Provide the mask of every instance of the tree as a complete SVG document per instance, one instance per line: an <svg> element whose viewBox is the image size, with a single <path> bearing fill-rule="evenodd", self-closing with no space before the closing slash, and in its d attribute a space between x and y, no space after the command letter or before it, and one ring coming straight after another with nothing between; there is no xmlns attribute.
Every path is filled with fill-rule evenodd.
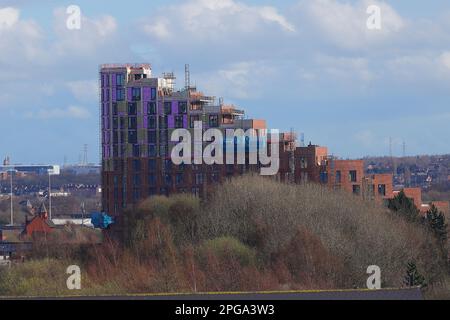
<svg viewBox="0 0 450 320"><path fill-rule="evenodd" d="M447 237L447 225L445 222L445 217L443 213L438 211L439 210L433 204L426 214L426 218L425 222L429 227L434 234L438 242L444 261L448 261Z"/></svg>
<svg viewBox="0 0 450 320"><path fill-rule="evenodd" d="M426 220L429 226L433 231L441 244L446 245L447 237L447 225L445 222L445 217L443 213L438 211L438 210L435 205L432 205L430 209L427 211L426 216Z"/></svg>
<svg viewBox="0 0 450 320"><path fill-rule="evenodd" d="M406 274L404 279L404 283L408 286L412 287L416 286L425 287L426 285L425 278L418 272L417 267L414 261L409 261L411 262L408 262Z"/></svg>
<svg viewBox="0 0 450 320"><path fill-rule="evenodd" d="M420 214L419 210L411 199L407 197L403 190L392 199L389 199L388 208L404 217L410 221L418 221Z"/></svg>

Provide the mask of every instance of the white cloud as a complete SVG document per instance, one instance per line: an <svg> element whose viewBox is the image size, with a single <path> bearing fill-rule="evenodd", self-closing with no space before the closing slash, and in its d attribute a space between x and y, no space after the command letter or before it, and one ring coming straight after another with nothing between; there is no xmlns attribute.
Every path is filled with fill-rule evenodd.
<svg viewBox="0 0 450 320"><path fill-rule="evenodd" d="M11 7L7 7L5 8L1 8L0 11L0 32L2 29L6 29L10 28L18 22L20 11L16 9Z"/></svg>
<svg viewBox="0 0 450 320"><path fill-rule="evenodd" d="M38 24L31 20L20 20L20 10L10 7L0 9L0 63L3 62L7 67L20 65L26 62L45 59L41 41L43 37L42 31Z"/></svg>
<svg viewBox="0 0 450 320"><path fill-rule="evenodd" d="M440 60L443 65L447 68L450 69L450 51L449 51L442 53L442 55L440 56Z"/></svg>
<svg viewBox="0 0 450 320"><path fill-rule="evenodd" d="M402 17L389 5L385 2L364 0L352 4L348 2L343 2L336 0L304 0L299 4L300 14L309 25L313 25L320 35L338 47L346 49L358 49L371 47L392 37L402 30L406 23ZM381 30L369 30L366 25L367 20L369 16L366 11L369 5L376 5L380 7L381 11Z"/></svg>
<svg viewBox="0 0 450 320"><path fill-rule="evenodd" d="M71 30L66 27L66 20L68 16L64 8L58 8L54 10L54 19L55 17L54 30L58 37L56 42L53 45L56 52L59 56L74 55L92 55L100 48L108 44L108 45L112 43L117 30L117 24L115 18L109 15L104 15L94 19L87 16L82 13L81 20L81 28L77 29Z"/></svg>
<svg viewBox="0 0 450 320"><path fill-rule="evenodd" d="M163 39L168 39L171 35L170 31L169 30L169 22L164 17L160 17L155 20L154 20L152 24L148 24L144 25L144 30L149 34L151 34L158 38Z"/></svg>
<svg viewBox="0 0 450 320"><path fill-rule="evenodd" d="M82 107L76 106L70 106L64 109L62 108L45 108L40 110L36 112L29 112L25 115L29 118L34 118L46 120L51 119L67 118L78 119L86 119L91 116L88 110Z"/></svg>
<svg viewBox="0 0 450 320"><path fill-rule="evenodd" d="M270 79L274 74L274 69L265 62L263 61L244 61L225 66L215 72L199 76L201 88L214 95L219 95L229 99L253 99L262 95L262 86L265 82L258 83L255 79Z"/></svg>
<svg viewBox="0 0 450 320"><path fill-rule="evenodd" d="M74 97L80 101L87 102L92 102L98 100L98 81L94 80L81 80L77 81L71 81L67 83L67 86L74 96Z"/></svg>
<svg viewBox="0 0 450 320"><path fill-rule="evenodd" d="M144 31L148 34L160 40L167 40L176 35L179 40L184 40L183 35L189 36L189 40L198 39L219 40L224 37L234 37L238 38L243 35L264 30L275 26L285 32L291 33L295 31L295 27L282 15L278 11L275 7L267 6L251 6L232 0L191 0L185 3L161 8L149 23L144 23Z"/></svg>

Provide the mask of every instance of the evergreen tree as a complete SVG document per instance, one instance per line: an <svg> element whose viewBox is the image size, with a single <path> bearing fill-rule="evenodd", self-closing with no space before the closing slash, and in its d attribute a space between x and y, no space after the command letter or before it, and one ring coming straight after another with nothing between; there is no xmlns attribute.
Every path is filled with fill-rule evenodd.
<svg viewBox="0 0 450 320"><path fill-rule="evenodd" d="M410 221L419 221L420 212L411 199L407 197L403 190L392 199L388 199L388 208L404 217Z"/></svg>
<svg viewBox="0 0 450 320"><path fill-rule="evenodd" d="M445 217L443 213L438 211L438 210L433 204L430 209L427 211L426 216L426 220L429 226L432 230L438 239L440 243L444 246L446 246L447 238L447 225L445 222Z"/></svg>
<svg viewBox="0 0 450 320"><path fill-rule="evenodd" d="M409 261L407 267L406 274L404 279L404 283L408 286L412 287L415 286L425 287L426 286L425 279L418 271L415 262L411 261Z"/></svg>

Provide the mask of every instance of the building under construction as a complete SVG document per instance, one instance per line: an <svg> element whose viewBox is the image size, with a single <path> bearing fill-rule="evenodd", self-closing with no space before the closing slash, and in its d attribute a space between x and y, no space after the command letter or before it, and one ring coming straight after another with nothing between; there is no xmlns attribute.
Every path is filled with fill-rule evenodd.
<svg viewBox="0 0 450 320"><path fill-rule="evenodd" d="M100 67L102 182L102 205L105 212L117 218L127 208L132 208L145 198L154 195L166 195L183 192L205 197L211 188L228 178L248 172L260 170L260 164L250 165L247 160L245 164L201 165L175 165L170 158L171 151L176 143L170 141L172 131L181 127L192 132L196 121L201 121L203 130L214 128L222 130L229 129L252 129L256 132L268 129L264 120L246 118L244 111L232 105L227 105L220 99L206 95L191 86L188 66L186 66L185 85L182 90L175 90L175 77L173 73L166 73L161 77L153 77L150 65L146 64L132 65L104 65ZM313 145L297 145L295 132L279 133L280 167L276 178L290 183L315 182L326 184L334 188L341 188L358 195L383 199L392 193L392 177L364 176L363 160L338 160L328 154L327 148ZM258 148L269 148L270 140L267 145L258 145Z"/></svg>

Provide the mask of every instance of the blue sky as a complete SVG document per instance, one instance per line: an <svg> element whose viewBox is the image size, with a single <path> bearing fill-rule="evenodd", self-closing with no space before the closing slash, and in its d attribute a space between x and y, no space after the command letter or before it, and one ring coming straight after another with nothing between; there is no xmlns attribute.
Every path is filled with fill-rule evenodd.
<svg viewBox="0 0 450 320"><path fill-rule="evenodd" d="M222 0L153 1L141 0L124 2L107 0L85 1L0 1L0 158L8 154L15 163L62 163L65 156L69 163L77 163L84 144L89 144L89 161L98 162L98 124L97 75L99 63L150 62L155 76L167 71L177 72L179 86L184 84L183 73L185 63L191 64L191 81L206 93L220 97L245 109L249 117L267 119L269 127L304 132L306 141L328 146L331 153L346 158L356 158L368 155L386 155L389 151L389 137L393 138L393 154L402 155L402 141L406 141L408 155L449 153L450 119L450 2L438 0L431 1L324 0L254 1ZM79 5L82 13L81 30L67 30L65 8L72 4ZM382 30L367 30L367 7L373 3L381 8Z"/></svg>

